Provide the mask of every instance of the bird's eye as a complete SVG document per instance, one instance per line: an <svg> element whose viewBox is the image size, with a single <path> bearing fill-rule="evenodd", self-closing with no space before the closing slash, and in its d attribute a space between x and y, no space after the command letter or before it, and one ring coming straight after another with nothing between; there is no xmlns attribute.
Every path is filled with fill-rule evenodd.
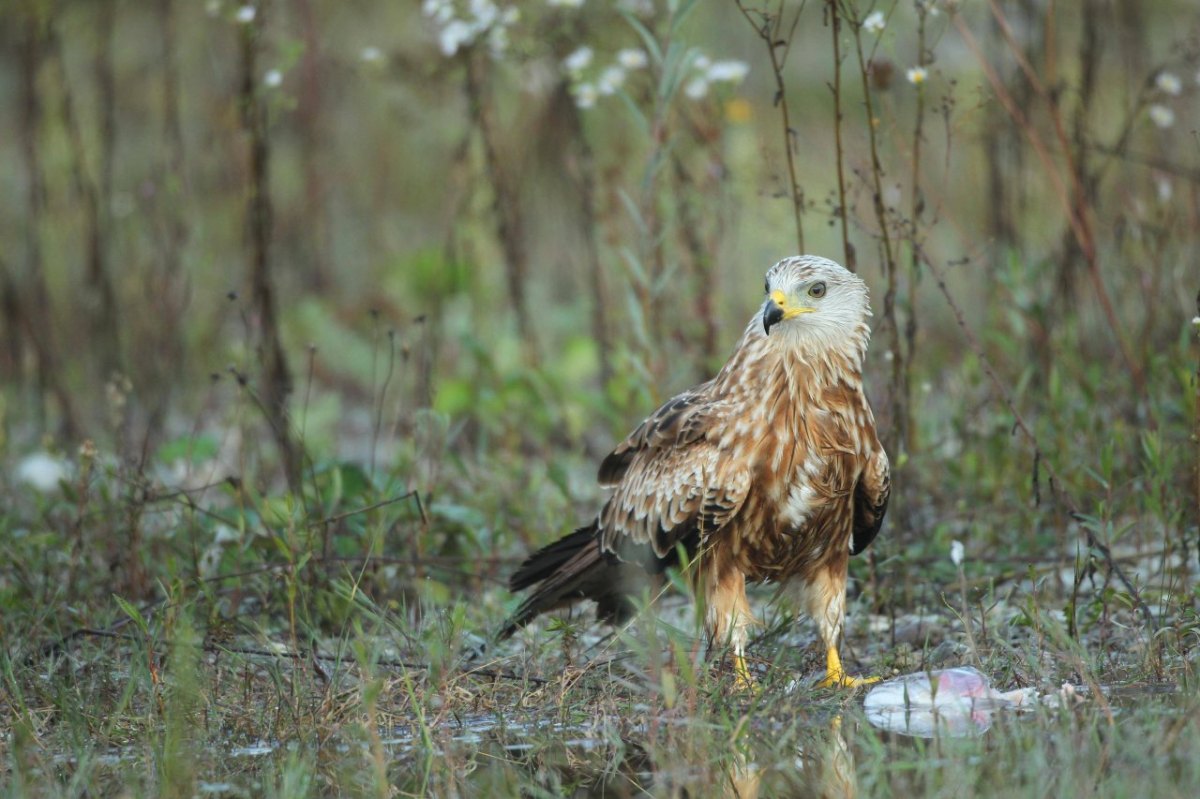
<svg viewBox="0 0 1200 799"><path fill-rule="evenodd" d="M808 293L811 297L820 298L826 294L826 284L823 282L817 282L810 287Z"/></svg>

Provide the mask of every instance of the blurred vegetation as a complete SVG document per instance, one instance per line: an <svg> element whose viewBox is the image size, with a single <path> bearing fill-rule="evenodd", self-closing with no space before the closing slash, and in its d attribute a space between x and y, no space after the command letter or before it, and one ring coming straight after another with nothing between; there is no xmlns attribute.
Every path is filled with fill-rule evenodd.
<svg viewBox="0 0 1200 799"><path fill-rule="evenodd" d="M1195 668L1200 644L1200 275L1193 252L1200 228L1200 12L1185 0L1070 3L925 0L750 3L673 0L373 3L12 0L0 6L0 236L0 746L6 795L572 794L702 793L864 795L1189 795L1197 780ZM790 683L820 667L808 626L762 598L763 630L753 649L764 685L757 697L734 696L677 605L604 643L585 616L545 623L521 641L463 664L513 606L503 580L528 548L560 536L597 509L594 463L657 403L718 369L759 301L764 270L798 250L825 255L856 269L872 288L875 319L867 385L896 470L889 522L870 555L852 566L851 651L879 674L970 661L1006 684L1087 687L1092 701L1009 722L986 738L915 745L868 728L853 702ZM948 558L954 540L966 544L962 570Z"/></svg>

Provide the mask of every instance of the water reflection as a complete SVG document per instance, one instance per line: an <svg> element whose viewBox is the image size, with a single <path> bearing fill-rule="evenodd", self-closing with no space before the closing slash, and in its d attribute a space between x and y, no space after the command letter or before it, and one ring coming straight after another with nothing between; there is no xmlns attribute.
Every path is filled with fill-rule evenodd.
<svg viewBox="0 0 1200 799"><path fill-rule="evenodd" d="M712 746L713 740L694 759L685 752L657 746L657 757L641 743L625 740L604 750L593 749L590 754L601 759L580 757L578 752L541 750L522 761L527 773L547 792L576 799L640 797L651 795L683 799L687 797L722 797L726 799L756 799L761 796L795 796L828 799L853 799L858 795L854 754L848 742L841 717L835 717L816 729L806 729L802 743L779 746L760 730L750 736L755 741L737 745Z"/></svg>

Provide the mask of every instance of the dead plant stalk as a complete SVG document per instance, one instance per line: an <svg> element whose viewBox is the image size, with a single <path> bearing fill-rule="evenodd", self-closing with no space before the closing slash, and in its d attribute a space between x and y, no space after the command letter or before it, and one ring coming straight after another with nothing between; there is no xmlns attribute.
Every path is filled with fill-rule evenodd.
<svg viewBox="0 0 1200 799"><path fill-rule="evenodd" d="M977 41L961 17L957 13L953 18L954 24L983 71L997 98L1029 141L1042 165L1079 245L1103 312L1121 351L1125 365L1133 379L1138 396L1145 395L1145 376L1126 337L1100 273L1095 241L1089 222L1086 203L1082 213L1077 213L1062 177L1038 131L1015 101L993 66L983 54ZM1047 104L1054 123L1061 150L1068 161L1067 170L1072 179L1077 179L1064 127L1056 103L1052 101L1046 89L1016 45L1003 14L993 2L992 9L1008 44L1035 91Z"/></svg>
<svg viewBox="0 0 1200 799"><path fill-rule="evenodd" d="M781 0L775 13L767 11L751 11L741 0L737 0L738 8L766 45L776 86L774 104L780 108L783 133L783 140L789 179L789 192L792 202L798 250L802 254L805 250L802 218L804 203L804 195L797 178L793 144L793 133L783 72L801 13L806 3L802 1L796 11L785 38L780 38L783 24L783 0ZM752 14L758 14L759 20L755 20Z"/></svg>

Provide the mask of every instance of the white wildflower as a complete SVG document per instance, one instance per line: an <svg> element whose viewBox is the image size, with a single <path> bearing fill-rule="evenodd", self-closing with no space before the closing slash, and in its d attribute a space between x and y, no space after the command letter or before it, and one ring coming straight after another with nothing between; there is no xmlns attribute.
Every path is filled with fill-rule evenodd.
<svg viewBox="0 0 1200 799"><path fill-rule="evenodd" d="M620 66L627 70L636 70L646 67L648 63L648 57L644 50L637 48L628 48L620 50L617 54L617 61Z"/></svg>
<svg viewBox="0 0 1200 799"><path fill-rule="evenodd" d="M569 73L574 74L580 73L590 65L593 59L594 54L592 48L586 45L580 47L574 51L564 59L563 65Z"/></svg>
<svg viewBox="0 0 1200 799"><path fill-rule="evenodd" d="M1192 325L1196 327L1200 328L1200 316L1195 316L1191 321Z"/></svg>
<svg viewBox="0 0 1200 799"><path fill-rule="evenodd" d="M440 25L444 25L450 22L454 16L454 9L450 0L424 0L422 7L422 14L426 17L433 20Z"/></svg>
<svg viewBox="0 0 1200 799"><path fill-rule="evenodd" d="M1165 94L1173 96L1178 96L1182 90L1182 82L1179 77L1171 73L1163 71L1159 73L1155 80L1156 87Z"/></svg>
<svg viewBox="0 0 1200 799"><path fill-rule="evenodd" d="M709 88L707 79L702 76L691 79L686 86L684 90L687 97L694 100L699 100L706 96Z"/></svg>
<svg viewBox="0 0 1200 799"><path fill-rule="evenodd" d="M862 29L869 33L878 34L884 30L886 23L886 19L883 12L878 10L870 13L862 23Z"/></svg>
<svg viewBox="0 0 1200 799"><path fill-rule="evenodd" d="M518 8L514 6L510 6L501 13L500 20L500 24L507 26L510 26L516 23L520 18L520 12Z"/></svg>
<svg viewBox="0 0 1200 799"><path fill-rule="evenodd" d="M215 17L219 15L222 5L221 0L207 0L205 7L205 11L209 17Z"/></svg>
<svg viewBox="0 0 1200 799"><path fill-rule="evenodd" d="M950 551L950 557L953 563L956 567L961 566L964 558L964 546L958 539L951 542Z"/></svg>
<svg viewBox="0 0 1200 799"><path fill-rule="evenodd" d="M263 81L264 85L269 88L277 88L282 84L283 78L282 72L277 69L270 69L264 74Z"/></svg>
<svg viewBox="0 0 1200 799"><path fill-rule="evenodd" d="M364 63L373 64L382 64L385 60L383 52L380 48L373 46L365 46L360 53L360 58Z"/></svg>
<svg viewBox="0 0 1200 799"><path fill-rule="evenodd" d="M906 73L906 77L909 82L915 86L919 86L927 80L928 74L926 68L919 66L907 69Z"/></svg>
<svg viewBox="0 0 1200 799"><path fill-rule="evenodd" d="M494 59L500 59L508 49L509 41L507 28L502 25L497 25L488 32L488 46L490 54Z"/></svg>
<svg viewBox="0 0 1200 799"><path fill-rule="evenodd" d="M693 58L692 65L695 69L702 71L707 70L712 63L710 58L703 54L698 54Z"/></svg>
<svg viewBox="0 0 1200 799"><path fill-rule="evenodd" d="M236 542L240 542L242 536L239 530L224 524L217 524L215 528L214 543L220 545Z"/></svg>
<svg viewBox="0 0 1200 799"><path fill-rule="evenodd" d="M749 65L742 61L729 60L712 63L707 70L706 77L711 82L722 82L739 83L744 80L749 71Z"/></svg>
<svg viewBox="0 0 1200 799"><path fill-rule="evenodd" d="M1170 108L1160 104L1154 104L1149 107L1148 113L1153 123L1160 128L1165 129L1171 127L1175 121L1175 112Z"/></svg>
<svg viewBox="0 0 1200 799"><path fill-rule="evenodd" d="M471 0L469 5L471 14L474 18L473 26L476 33L489 29L499 18L499 10L492 0Z"/></svg>
<svg viewBox="0 0 1200 799"><path fill-rule="evenodd" d="M588 109L593 108L597 100L597 89L591 83L582 83L574 86L574 96L577 107L584 109Z"/></svg>
<svg viewBox="0 0 1200 799"><path fill-rule="evenodd" d="M597 90L600 95L609 96L613 95L621 87L625 80L626 74L623 68L614 65L606 68L602 71L597 81Z"/></svg>
<svg viewBox="0 0 1200 799"><path fill-rule="evenodd" d="M15 476L18 482L26 484L42 494L57 490L61 481L67 478L69 470L68 465L64 460L45 452L36 452L24 458L17 464Z"/></svg>
<svg viewBox="0 0 1200 799"><path fill-rule="evenodd" d="M256 8L251 5L244 5L237 10L235 18L240 24L248 24L254 21L256 17Z"/></svg>
<svg viewBox="0 0 1200 799"><path fill-rule="evenodd" d="M1159 176L1156 180L1157 195L1160 203L1165 204L1169 203L1173 196L1173 185L1170 179L1164 176Z"/></svg>
<svg viewBox="0 0 1200 799"><path fill-rule="evenodd" d="M547 4L552 7L573 8L580 8L583 4L585 0L546 0Z"/></svg>
<svg viewBox="0 0 1200 799"><path fill-rule="evenodd" d="M439 44L444 56L453 56L463 45L468 44L473 40L475 33L471 26L465 21L458 19L453 19L443 27L439 35Z"/></svg>

